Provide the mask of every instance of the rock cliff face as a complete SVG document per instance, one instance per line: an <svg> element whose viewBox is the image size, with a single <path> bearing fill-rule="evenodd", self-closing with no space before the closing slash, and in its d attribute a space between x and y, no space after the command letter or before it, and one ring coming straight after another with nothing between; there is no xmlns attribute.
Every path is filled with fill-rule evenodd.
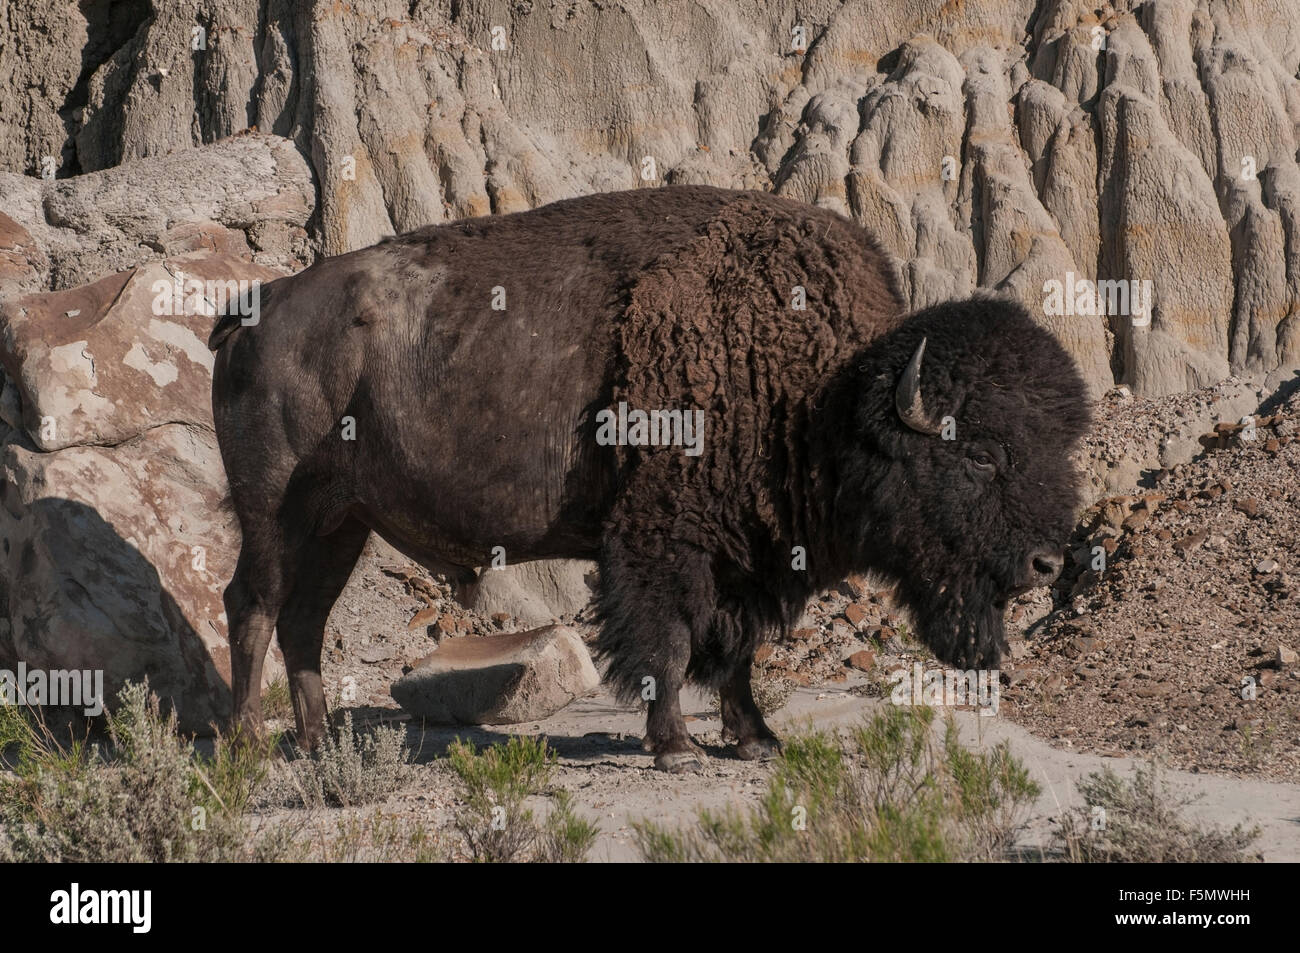
<svg viewBox="0 0 1300 953"><path fill-rule="evenodd" d="M864 0L651 2L383 0L356 3L218 0L187 4L123 0L84 13L77 3L18 0L0 23L0 168L36 176L46 161L57 177L93 172L219 140L250 126L294 140L315 176L320 206L310 231L326 254L362 247L391 232L465 215L512 211L586 192L676 181L767 188L837 208L879 232L901 260L915 306L980 287L1006 291L1042 311L1047 280L1151 281L1151 319L1074 313L1043 318L1075 352L1096 391L1120 381L1144 394L1176 392L1236 373L1261 374L1300 365L1300 167L1300 0L1159 0L1086 3L1081 0L904 0L889 6ZM57 203L43 211L48 222L65 214Z"/></svg>
<svg viewBox="0 0 1300 953"><path fill-rule="evenodd" d="M208 413L207 307L161 315L148 288L181 272L208 281L263 280L427 223L522 209L593 191L693 182L771 190L836 209L877 233L898 258L906 294L915 307L984 289L1018 297L1071 349L1096 394L1118 383L1157 398L1244 374L1274 387L1300 365L1300 0L966 0L691 0L329 0L128 0L91 4L54 0L15 0L0 9L0 459L4 471L0 657L54 666L110 660L110 681L148 671L194 726L223 712L224 627L219 595L238 547ZM549 592L537 579L582 579L581 568L519 569L491 581L521 605Z"/></svg>

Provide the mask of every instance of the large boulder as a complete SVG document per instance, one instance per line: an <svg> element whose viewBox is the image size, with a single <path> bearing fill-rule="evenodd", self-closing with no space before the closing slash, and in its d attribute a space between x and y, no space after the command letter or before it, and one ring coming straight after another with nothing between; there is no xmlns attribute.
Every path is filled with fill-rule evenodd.
<svg viewBox="0 0 1300 953"><path fill-rule="evenodd" d="M185 728L200 731L229 714L229 655L222 593L240 549L238 527L226 500L225 478L212 427L210 400L212 357L205 343L215 315L212 293L277 277L274 271L237 258L191 254L145 264L79 288L6 299L0 306L0 363L4 370L0 400L0 566L0 665L10 668L22 661L31 669L102 669L106 699L112 701L124 680L148 677L152 688L174 705ZM267 679L283 672L273 659Z"/></svg>
<svg viewBox="0 0 1300 953"><path fill-rule="evenodd" d="M0 365L17 389L22 408L22 424L36 446L45 451L86 444L114 445L163 423L179 421L212 428L211 383L213 356L205 344L222 296L253 303L257 286L280 276L270 269L223 255L195 254L151 262L78 288L12 299L0 307Z"/></svg>
<svg viewBox="0 0 1300 953"><path fill-rule="evenodd" d="M24 290L70 289L131 268L146 261L191 252L219 253L250 260L281 272L297 270L312 260L315 246L305 230L317 204L311 168L289 139L252 134L130 162L125 165L65 179L47 180L0 170L0 208L26 235L19 240L31 251L25 256L37 270L38 281L28 282ZM0 220L0 275L9 228ZM5 279L0 277L0 298L5 295Z"/></svg>
<svg viewBox="0 0 1300 953"><path fill-rule="evenodd" d="M0 666L12 670L20 660L30 669L103 670L105 701L112 702L124 681L148 677L151 688L175 707L185 730L203 731L230 712L229 653L221 593L237 558L239 534L232 512L223 506L222 466L211 431L184 424L162 424L117 447L78 446L44 453L12 437L0 451L3 485L0 489L0 563L5 578L0 609ZM267 668L267 680L284 673L276 655Z"/></svg>
<svg viewBox="0 0 1300 953"><path fill-rule="evenodd" d="M513 724L544 719L600 685L599 676L577 631L564 626L551 626L531 631L488 636L445 639L436 651L418 661L410 671L391 686L392 697L411 715L439 724Z"/></svg>

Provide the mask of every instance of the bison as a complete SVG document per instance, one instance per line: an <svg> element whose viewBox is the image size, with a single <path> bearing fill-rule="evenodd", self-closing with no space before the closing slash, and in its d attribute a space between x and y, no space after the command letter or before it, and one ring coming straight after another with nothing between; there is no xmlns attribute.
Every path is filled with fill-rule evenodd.
<svg viewBox="0 0 1300 953"><path fill-rule="evenodd" d="M992 296L944 304L906 316L894 266L869 233L833 212L763 193L680 186L580 197L530 211L428 227L328 260L263 287L257 322L230 311L214 327L213 417L244 542L225 599L229 625L235 718L259 729L261 667L274 628L286 663L300 742L318 742L325 720L320 661L325 622L371 531L432 570L467 578L501 546L510 562L560 557L595 558L599 565L597 652L612 690L627 701L649 698L646 745L661 770L697 770L704 762L679 708L679 690L688 679L719 691L723 723L742 759L780 750L750 691L751 660L760 642L791 627L813 594L855 572L877 571L897 580L925 641L941 659L963 667L996 667L1005 645L1003 610L1011 595L1055 579L1075 516L1079 482L1068 457L1089 423L1085 386L1067 352L1018 305Z"/></svg>

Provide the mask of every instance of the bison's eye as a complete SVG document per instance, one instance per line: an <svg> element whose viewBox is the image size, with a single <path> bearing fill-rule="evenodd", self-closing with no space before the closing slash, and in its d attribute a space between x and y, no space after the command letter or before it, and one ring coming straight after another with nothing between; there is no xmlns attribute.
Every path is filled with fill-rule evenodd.
<svg viewBox="0 0 1300 953"><path fill-rule="evenodd" d="M993 475L996 470L996 464L991 454L985 451L980 450L972 453L967 457L967 462L976 473L981 476L986 477Z"/></svg>

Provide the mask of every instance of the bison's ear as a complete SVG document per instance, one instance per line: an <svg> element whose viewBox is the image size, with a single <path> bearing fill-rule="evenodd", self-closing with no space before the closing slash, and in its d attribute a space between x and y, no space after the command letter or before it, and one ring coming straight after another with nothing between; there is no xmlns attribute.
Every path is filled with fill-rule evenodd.
<svg viewBox="0 0 1300 953"><path fill-rule="evenodd" d="M925 408L920 385L920 372L927 341L923 337L899 381L895 393L895 406L900 420L911 429L921 433L933 436L941 432L941 425L928 414Z"/></svg>

